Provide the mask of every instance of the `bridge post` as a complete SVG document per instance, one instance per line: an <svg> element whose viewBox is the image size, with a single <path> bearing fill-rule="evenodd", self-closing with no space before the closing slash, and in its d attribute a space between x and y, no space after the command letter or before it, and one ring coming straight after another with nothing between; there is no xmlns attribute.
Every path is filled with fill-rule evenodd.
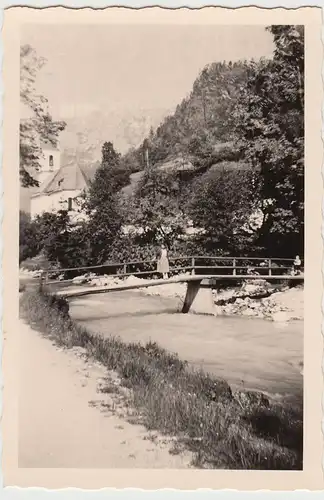
<svg viewBox="0 0 324 500"><path fill-rule="evenodd" d="M200 287L201 281L202 280L196 280L194 281L188 281L187 285L187 289L185 298L182 310L182 313L188 313L194 300L196 297Z"/></svg>
<svg viewBox="0 0 324 500"><path fill-rule="evenodd" d="M186 294L182 309L182 313L187 313L191 310L193 313L198 314L217 315L217 309L215 306L213 294L211 287L211 280L207 279L199 279L197 280L192 280L188 281Z"/></svg>
<svg viewBox="0 0 324 500"><path fill-rule="evenodd" d="M195 275L195 259L196 258L192 257L192 262L191 266L192 264L192 269L191 274L194 275Z"/></svg>

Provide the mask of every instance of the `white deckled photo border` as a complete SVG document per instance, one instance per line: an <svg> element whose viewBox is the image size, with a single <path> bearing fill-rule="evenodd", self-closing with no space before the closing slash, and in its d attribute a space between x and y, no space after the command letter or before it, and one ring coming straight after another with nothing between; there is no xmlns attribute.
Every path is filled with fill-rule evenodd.
<svg viewBox="0 0 324 500"><path fill-rule="evenodd" d="M182 2L160 1L159 20L163 18L167 23L172 8L184 13L184 23L194 8L203 19L204 7L227 7L223 10L225 18L230 19L231 8L254 6L259 24L286 24L281 19L289 19L288 24L302 24L299 8L307 8L307 20L315 26L313 30L306 30L306 56L311 53L307 66L305 102L306 163L313 168L306 170L306 218L306 265L308 272L305 282L305 335L309 332L309 338L305 339L305 360L316 360L305 375L305 406L312 408L311 412L317 416L318 430L305 422L304 431L306 442L304 453L306 468L303 472L209 471L149 471L149 479L145 470L104 470L19 469L17 462L17 436L13 433L17 421L17 399L8 394L8 379L10 386L10 392L17 393L17 382L15 378L15 367L11 361L18 352L14 340L7 341L5 351L1 340L2 361L1 380L3 388L1 403L2 414L1 437L3 498L15 499L25 497L46 499L49 492L41 488L70 488L53 492L59 499L89 496L93 498L109 495L127 500L145 494L158 498L162 495L177 500L193 494L206 499L217 496L242 499L251 494L244 491L253 491L259 498L276 496L283 499L290 495L304 498L323 494L324 484L324 462L323 445L324 421L321 414L320 394L323 394L322 411L324 407L323 380L324 365L323 340L320 334L320 323L324 335L324 325L320 303L324 311L324 300L319 263L321 259L323 269L321 204L324 213L320 167L323 162L323 146L322 141L324 126L323 83L319 78L319 72L324 78L324 65L320 62L323 52L324 33L320 23L322 2L299 2L295 1L267 2L200 2L187 0L184 10ZM18 147L17 136L19 131L14 132L15 119L8 119L8 112L17 113L14 92L18 89L17 52L19 37L16 31L22 22L13 13L23 5L19 2L7 2L2 9L2 36L0 50L2 73L0 85L2 99L0 110L2 119L0 150L2 165L0 183L2 190L2 229L1 249L2 261L1 282L2 298L0 308L5 331L14 331L15 320L18 316L18 274L15 270L15 260L17 256L18 212L18 176L9 175L10 166L17 163ZM97 9L112 8L120 18L123 7L132 7L127 14L131 23L134 18L134 10L143 7L149 23L150 7L146 2L95 2L44 2L24 1L24 7L43 7L37 10L37 22L47 22L45 7L58 7L51 9L51 22L59 22L61 15L72 17L73 10L67 11L64 7L79 9L78 22L86 22L85 18L103 22L105 9L99 21ZM35 15L33 9L25 9L23 22ZM263 8L267 10L270 21L261 22ZM244 14L243 9L236 9L237 14ZM8 431L11 437L10 448L8 444ZM12 82L12 88L8 89L8 81ZM125 483L125 473L129 479Z"/></svg>

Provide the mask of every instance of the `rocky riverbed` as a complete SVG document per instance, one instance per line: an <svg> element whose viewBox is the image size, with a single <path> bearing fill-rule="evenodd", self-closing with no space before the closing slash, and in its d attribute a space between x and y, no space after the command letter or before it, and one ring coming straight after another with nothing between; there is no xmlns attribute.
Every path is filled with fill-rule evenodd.
<svg viewBox="0 0 324 500"><path fill-rule="evenodd" d="M214 301L217 308L218 314L234 316L243 316L267 319L278 322L286 322L292 320L302 320L304 313L304 300L303 287L299 286L291 288L282 286L276 288L264 280L246 280L240 287L215 290L213 290ZM79 285L86 284L92 286L115 286L123 283L134 284L148 280L134 276L129 276L125 278L112 277L108 275L103 275L99 276L93 273L89 273L74 278L71 285ZM174 283L154 287L137 289L137 292L142 294L181 299L185 296L186 287L186 283Z"/></svg>
<svg viewBox="0 0 324 500"><path fill-rule="evenodd" d="M261 298L256 298L248 296L244 298L237 297L234 302L230 302L223 305L219 306L225 314L232 315L240 315L261 318L283 322L293 320L302 320L304 312L303 288L300 287L272 293L269 297Z"/></svg>

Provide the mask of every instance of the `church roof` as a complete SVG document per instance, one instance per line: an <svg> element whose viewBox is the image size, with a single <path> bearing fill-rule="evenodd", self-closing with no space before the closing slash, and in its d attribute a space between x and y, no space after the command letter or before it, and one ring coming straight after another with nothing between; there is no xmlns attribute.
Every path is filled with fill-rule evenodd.
<svg viewBox="0 0 324 500"><path fill-rule="evenodd" d="M49 178L44 181L39 188L37 195L46 194L50 194L56 192L67 191L80 191L89 186L89 181L87 177L80 167L76 164L71 165L63 166L58 170L52 173Z"/></svg>

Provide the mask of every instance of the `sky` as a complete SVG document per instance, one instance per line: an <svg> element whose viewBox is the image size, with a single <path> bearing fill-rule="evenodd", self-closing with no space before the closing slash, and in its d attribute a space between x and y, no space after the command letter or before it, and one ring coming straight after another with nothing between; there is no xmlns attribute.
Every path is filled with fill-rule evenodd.
<svg viewBox="0 0 324 500"><path fill-rule="evenodd" d="M258 58L271 56L273 48L272 38L263 26L242 26L136 25L39 25L25 25L21 34L21 43L28 43L34 47L39 55L47 58L47 63L37 76L37 88L48 98L54 118L82 115L94 110L130 110L158 108L172 110L190 91L194 80L205 65L216 61Z"/></svg>

